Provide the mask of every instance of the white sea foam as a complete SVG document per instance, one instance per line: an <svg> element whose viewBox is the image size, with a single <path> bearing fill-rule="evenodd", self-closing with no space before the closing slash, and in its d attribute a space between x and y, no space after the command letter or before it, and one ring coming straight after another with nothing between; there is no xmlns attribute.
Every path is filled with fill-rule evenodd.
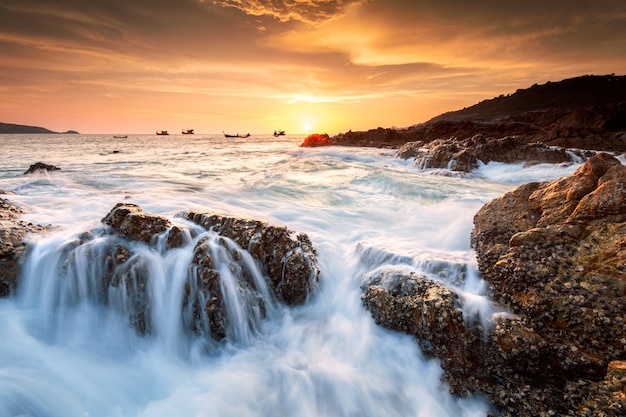
<svg viewBox="0 0 626 417"><path fill-rule="evenodd" d="M54 225L47 237L34 239L34 247L24 267L18 295L0 301L0 417L9 416L333 416L485 416L490 406L480 398L456 399L440 381L442 372L437 361L424 358L412 337L377 327L359 300L361 274L389 265L417 271L454 288L461 294L465 317L488 324L491 316L500 312L487 297L485 285L477 274L469 239L473 215L485 202L523 182L555 178L572 172L576 166L486 164L468 176L434 176L375 148L297 148L303 137L254 137L247 141L208 135L158 137L131 135L125 140L95 135L2 136L3 151L0 155L0 188L17 193L8 197L24 208L23 220ZM224 291L229 301L229 314L239 318L220 344L185 330L185 312L180 307L196 232L185 247L169 251L133 242L137 264L149 271L153 333L142 337L129 324L124 292L108 292L109 302L104 304L96 288L105 237L100 221L117 202L135 202L149 212L167 216L173 223L184 223L176 214L189 209L211 210L267 220L308 234L316 248L321 273L319 289L304 305L290 308L269 302L265 319L246 307L231 270L224 267ZM30 164L39 161L61 166L62 170L34 176L22 176ZM250 259L246 265L265 298L270 297ZM73 253L81 233L91 231L94 239Z"/></svg>

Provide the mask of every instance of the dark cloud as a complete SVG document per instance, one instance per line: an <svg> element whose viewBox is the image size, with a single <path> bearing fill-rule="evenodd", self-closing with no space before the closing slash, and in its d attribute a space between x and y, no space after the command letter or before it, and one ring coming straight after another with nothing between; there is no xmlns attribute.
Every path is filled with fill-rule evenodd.
<svg viewBox="0 0 626 417"><path fill-rule="evenodd" d="M471 36L478 33L485 38L492 37L496 40L503 37L510 39L527 35L549 39L560 38L563 47L570 40L569 48L574 49L579 46L578 42L585 39L589 42L597 42L623 40L626 35L626 2L622 0L529 0L521 1L475 0L470 2L463 0L392 0L367 2L363 15L375 22L385 22L391 28L411 27L414 33L422 33L432 28L438 32L439 39L454 38L472 40Z"/></svg>

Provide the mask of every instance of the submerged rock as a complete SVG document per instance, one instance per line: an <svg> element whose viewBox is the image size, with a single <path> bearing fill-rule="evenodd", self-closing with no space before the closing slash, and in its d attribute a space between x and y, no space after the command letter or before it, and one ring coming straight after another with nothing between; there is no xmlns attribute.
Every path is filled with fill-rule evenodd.
<svg viewBox="0 0 626 417"><path fill-rule="evenodd" d="M60 170L62 168L52 165L41 162L38 162L32 165L22 174L25 175L31 174L42 171L43 172Z"/></svg>
<svg viewBox="0 0 626 417"><path fill-rule="evenodd" d="M459 307L459 295L442 283L429 279L423 275L390 268L365 279L361 286L363 304L371 312L376 323L390 329L404 332L413 335L425 354L440 359L453 393L461 394L469 391L456 381L471 377L477 379L480 369L477 356L483 329L476 323L467 324Z"/></svg>

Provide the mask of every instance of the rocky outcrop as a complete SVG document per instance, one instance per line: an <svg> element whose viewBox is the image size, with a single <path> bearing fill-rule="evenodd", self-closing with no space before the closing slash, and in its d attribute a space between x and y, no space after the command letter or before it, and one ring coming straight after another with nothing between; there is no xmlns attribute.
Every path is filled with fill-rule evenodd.
<svg viewBox="0 0 626 417"><path fill-rule="evenodd" d="M429 279L424 275L388 268L363 279L361 287L363 304L371 313L376 323L390 329L407 333L413 335L422 350L426 355L439 358L452 391L457 394L466 394L470 392L465 383L469 378L475 379L484 372L480 367L480 360L476 355L480 354L483 330L478 323L467 324L459 307L461 300L457 293L442 283Z"/></svg>
<svg viewBox="0 0 626 417"><path fill-rule="evenodd" d="M432 168L445 168L455 171L469 172L479 166L479 162L486 163L494 161L508 163L524 161L528 164L545 163L555 163L572 162L572 158L564 149L547 147L541 143L528 143L520 136L508 136L500 139L488 138L480 133L468 139L459 139L455 137L435 140L427 144L421 141L404 144L394 155L404 159L415 158L415 164L423 169Z"/></svg>
<svg viewBox="0 0 626 417"><path fill-rule="evenodd" d="M36 173L37 172L44 172L60 170L61 168L58 167L53 165L42 163L44 162L38 162L36 163L31 165L23 174L23 175L27 175Z"/></svg>
<svg viewBox="0 0 626 417"><path fill-rule="evenodd" d="M626 167L606 153L592 157L571 176L549 182L526 184L486 204L475 216L471 242L476 251L479 269L490 288L493 300L513 314L495 318L489 329L482 329L459 315L462 305L450 289L407 273L369 280L364 287L363 300L377 322L391 328L413 334L426 353L440 359L451 390L457 394L482 393L498 407L502 416L536 415L617 416L626 413L626 275Z"/></svg>
<svg viewBox="0 0 626 417"><path fill-rule="evenodd" d="M169 229L167 239L168 247L172 248L181 246L183 242L180 228L173 226L169 220L162 216L147 213L143 211L140 206L130 203L118 203L102 220L103 223L112 227L115 231L129 239L148 243L162 233Z"/></svg>
<svg viewBox="0 0 626 417"><path fill-rule="evenodd" d="M366 131L351 131L330 137L330 144L338 146L351 146L374 147L398 149L409 142L420 142L427 144L436 140L466 140L477 135L492 139L498 139L513 136L527 144L540 143L545 145L596 151L626 152L626 103L570 109L564 108L553 108L509 114L505 114L487 119L479 118L470 118L459 120L437 119L403 129L389 128L379 128Z"/></svg>
<svg viewBox="0 0 626 417"><path fill-rule="evenodd" d="M319 271L316 261L315 249L307 236L301 233L297 234L283 226L276 226L260 220L231 217L213 213L186 212L180 216L214 233L199 238L194 246L182 303L184 327L189 330L219 340L229 336L236 321L244 322L243 326L253 326L265 316L269 303L281 302L288 305L302 304L317 286ZM90 276L79 279L92 281L94 301L114 305L128 315L130 325L143 334L150 334L154 326L150 300L152 280L150 259L146 259L132 242L147 244L154 250L167 251L191 244L197 229L174 225L165 217L145 212L140 206L129 203L119 203L101 220L106 229L87 232L58 248L65 258L62 274L78 269L65 267L90 258ZM26 234L46 231L43 227L18 221L22 211L7 200L0 199L0 296L6 296L15 289L20 256L24 253L26 246L23 240ZM237 317L232 317L232 309L224 294L224 279L230 280L242 305Z"/></svg>
<svg viewBox="0 0 626 417"><path fill-rule="evenodd" d="M487 204L476 214L471 242L476 251L480 270L492 289L494 298L520 317L520 323L531 332L533 338L521 337L519 341L525 344L534 339L536 363L529 371L545 385L547 380L553 391L553 405L544 404L544 408L554 407L561 412L578 408L587 390L592 390L607 374L607 366L612 360L626 360L626 275L626 222L626 168L608 154L599 154L588 161L571 176L550 182L526 184ZM539 386L538 381L528 380L530 387ZM626 411L626 404L622 400L621 407Z"/></svg>
<svg viewBox="0 0 626 417"><path fill-rule="evenodd" d="M42 233L46 231L45 227L17 220L22 213L21 209L16 206L8 200L0 198L0 297L6 296L14 292L17 284L16 279L19 269L19 258L24 254L26 247L26 243L24 239L29 233Z"/></svg>
<svg viewBox="0 0 626 417"><path fill-rule="evenodd" d="M422 142L426 144L436 140L466 140L480 134L487 138L498 139L515 136L527 144L542 143L546 146L555 146L595 151L626 152L626 76L607 75L603 76L586 76L538 85L519 90L513 94L486 100L464 109L442 114L426 122L406 128L379 128L366 131L350 131L330 137L330 144L341 146L364 146L397 149L408 142Z"/></svg>
<svg viewBox="0 0 626 417"><path fill-rule="evenodd" d="M306 235L294 233L283 226L275 226L259 220L231 217L213 213L186 212L180 215L209 231L215 232L215 236L204 236L195 244L191 265L191 272L186 283L182 308L187 312L184 319L188 328L198 333L205 334L218 341L227 337L234 320L243 319L231 317L223 289L224 267L235 281L239 295L243 300L243 313L251 323L264 317L268 302L280 301L288 305L295 305L304 302L317 283L319 272L315 257L315 249ZM105 286L117 287L121 285L126 289L128 299L134 300L129 313L131 323L140 333L150 333L152 326L148 289L150 277L148 270L142 266L140 258L134 256L132 248L121 241L106 247ZM165 217L147 213L135 204L119 203L101 220L116 233L129 240L155 245L159 239L165 239L166 248L176 248L190 242L186 236L191 236L191 231L171 224ZM268 278L260 283L246 256L250 256L261 266L261 272Z"/></svg>
<svg viewBox="0 0 626 417"><path fill-rule="evenodd" d="M229 217L215 213L205 212L187 212L182 216L206 229L213 231L236 242L239 246L248 251L264 268L270 279L274 292L279 299L289 305L299 304L305 301L312 289L316 286L318 281L319 269L316 263L315 249L307 235L300 233L296 234L283 226L275 226L259 220Z"/></svg>

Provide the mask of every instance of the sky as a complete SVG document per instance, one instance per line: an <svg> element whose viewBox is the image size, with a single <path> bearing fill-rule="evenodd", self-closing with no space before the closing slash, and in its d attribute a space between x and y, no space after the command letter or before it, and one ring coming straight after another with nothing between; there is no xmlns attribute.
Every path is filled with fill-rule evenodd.
<svg viewBox="0 0 626 417"><path fill-rule="evenodd" d="M611 0L147 0L0 0L0 122L42 126L55 131L77 130L82 133L150 133L160 129L179 134L181 129L192 128L198 133L272 133L276 128L292 133L336 133L382 127L406 127L423 122L446 111L461 109L486 99L538 84L588 74L626 74L626 0Z"/></svg>

